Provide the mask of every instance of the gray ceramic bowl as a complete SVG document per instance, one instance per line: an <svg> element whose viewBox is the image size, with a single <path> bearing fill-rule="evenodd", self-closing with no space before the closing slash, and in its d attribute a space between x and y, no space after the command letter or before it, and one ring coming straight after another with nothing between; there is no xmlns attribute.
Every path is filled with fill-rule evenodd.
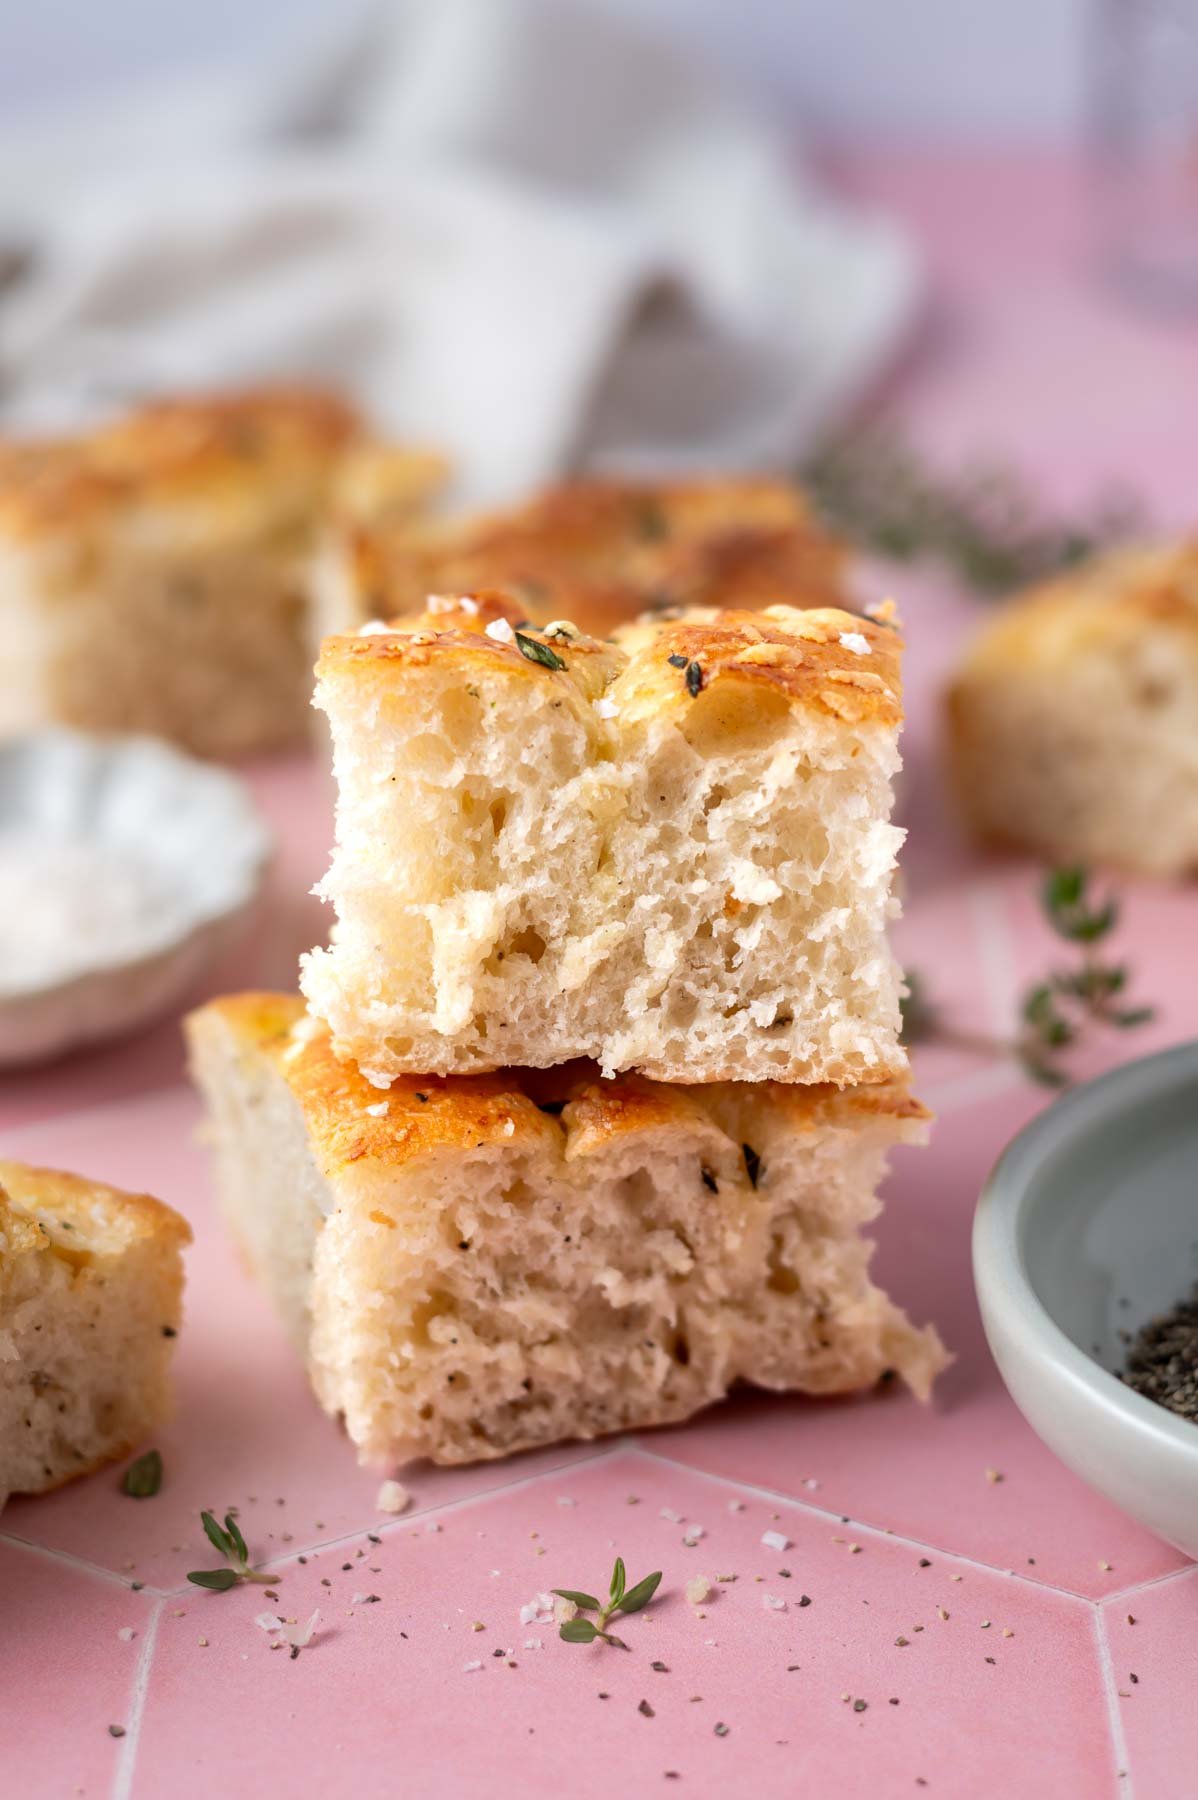
<svg viewBox="0 0 1198 1800"><path fill-rule="evenodd" d="M1031 1426L1068 1466L1140 1522L1191 1556L1198 1557L1198 1427L1137 1394L1115 1378L1126 1351L1122 1335L1172 1306L1198 1280L1198 1044L1190 1044L1123 1067L1059 1099L1016 1138L997 1164L980 1198L973 1234L974 1274L986 1335L1008 1389Z"/></svg>

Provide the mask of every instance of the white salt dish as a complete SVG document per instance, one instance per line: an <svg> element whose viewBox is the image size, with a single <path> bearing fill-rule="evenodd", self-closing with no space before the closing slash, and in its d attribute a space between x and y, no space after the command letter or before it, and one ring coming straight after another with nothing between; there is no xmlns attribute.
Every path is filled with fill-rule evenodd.
<svg viewBox="0 0 1198 1800"><path fill-rule="evenodd" d="M238 932L259 897L272 843L243 783L225 770L195 760L159 740L137 737L100 738L63 730L44 730L0 744L0 1068L33 1063L132 1031L167 1012Z"/></svg>

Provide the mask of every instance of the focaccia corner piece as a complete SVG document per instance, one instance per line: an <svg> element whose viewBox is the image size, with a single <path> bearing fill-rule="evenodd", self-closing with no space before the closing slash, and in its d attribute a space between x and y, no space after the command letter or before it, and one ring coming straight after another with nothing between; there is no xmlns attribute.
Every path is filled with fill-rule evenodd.
<svg viewBox="0 0 1198 1800"><path fill-rule="evenodd" d="M157 402L85 437L0 444L0 583L6 624L0 644L0 734L56 722L87 730L145 732L169 738L203 755L230 756L304 740L310 733L311 666L318 640L310 588L311 548L331 509L380 508L384 489L394 511L418 507L439 478L439 466L427 456L372 444L356 414L336 396L306 389L264 389Z"/></svg>
<svg viewBox="0 0 1198 1800"><path fill-rule="evenodd" d="M591 477L552 486L521 505L486 514L444 518L424 514L389 520L362 510L328 534L316 582L329 632L351 630L372 620L423 611L429 593L460 594L501 587L514 595L528 617L542 623L567 617L591 635L604 636L645 609L706 604L751 608L779 601L808 606L842 604L847 587L844 548L819 524L799 487L777 478L743 477L655 481Z"/></svg>
<svg viewBox="0 0 1198 1800"><path fill-rule="evenodd" d="M170 1360L180 1324L183 1280L181 1251L192 1235L183 1218L150 1196L131 1194L70 1174L0 1160L0 1505L13 1493L41 1493L129 1453L170 1414Z"/></svg>
<svg viewBox="0 0 1198 1800"><path fill-rule="evenodd" d="M978 834L1002 845L1027 849L1059 861L1104 863L1155 876L1198 872L1198 539L1186 544L1144 547L1108 554L1004 607L976 638L954 680L948 698L950 770L963 812Z"/></svg>
<svg viewBox="0 0 1198 1800"><path fill-rule="evenodd" d="M923 1140L927 1115L900 1083L848 1090L755 1083L680 1089L627 1076L604 1082L593 1065L458 1078L404 1078L384 1097L332 1053L326 1034L287 996L248 995L211 1003L188 1020L193 1067L210 1109L219 1195L229 1223L304 1354L319 1402L344 1422L365 1463L426 1456L447 1464L476 1461L539 1445L682 1420L741 1381L824 1396L867 1387L892 1370L923 1397L947 1359L934 1329L917 1330L867 1277L871 1247L859 1230L878 1210L875 1191L890 1145Z"/></svg>
<svg viewBox="0 0 1198 1800"><path fill-rule="evenodd" d="M314 1012L332 1025L335 1047L382 1086L400 1073L459 1073L592 1057L608 1073L631 1069L668 1081L760 1080L853 1082L887 1079L906 1067L899 1041L898 972L884 936L900 832L888 822L901 712L898 638L892 629L836 610L692 611L673 618L647 617L607 644L565 626L521 629L519 609L496 595L450 600L395 628L325 641L315 700L330 716L338 790L337 845L322 891L337 909L331 948L306 957L301 984Z"/></svg>

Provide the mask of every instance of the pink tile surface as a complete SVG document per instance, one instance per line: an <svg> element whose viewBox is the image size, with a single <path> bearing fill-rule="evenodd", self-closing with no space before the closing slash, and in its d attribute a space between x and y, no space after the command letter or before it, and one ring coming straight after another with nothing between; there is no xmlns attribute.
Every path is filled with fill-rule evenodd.
<svg viewBox="0 0 1198 1800"><path fill-rule="evenodd" d="M372 1476L313 1403L291 1353L218 1228L174 1021L134 1041L0 1084L3 1149L160 1192L193 1220L186 1325L178 1350L178 1417L160 1439L168 1476L157 1500L130 1502L110 1472L0 1517L0 1792L24 1795L255 1795L266 1787L325 1796L629 1793L678 1791L864 1797L923 1792L960 1796L1189 1795L1197 1743L1191 1705L1198 1584L1175 1553L1121 1517L1054 1462L1008 1402L981 1336L967 1254L979 1182L1007 1139L1047 1098L977 1046L935 1045L917 1054L917 1083L940 1115L931 1150L898 1157L879 1230L878 1273L918 1318L935 1318L958 1358L928 1410L894 1390L845 1404L742 1396L688 1426L615 1447L575 1447L469 1471L408 1470L412 1513L380 1521ZM1165 518L1191 506L1188 457L1198 333L1152 328L1085 281L1077 170L1057 162L907 155L853 173L927 238L939 299L888 403L936 454L1013 456L1063 503L1115 475L1138 487ZM909 627L906 908L897 943L958 1031L982 1036L1006 1029L1020 987L1051 949L1031 898L1031 868L977 858L954 826L937 755L937 691L979 608L938 577L874 570L900 596ZM306 891L321 870L328 838L328 781L300 759L248 771L280 844L265 918L204 989L284 983L326 921ZM1123 936L1139 988L1162 1008L1152 1028L1096 1047L1092 1068L1198 1031L1193 889L1127 888ZM550 1626L520 1626L519 1605L550 1584L601 1583L617 1548L635 1571L665 1570L661 1600L626 1627L632 1654L561 1645ZM210 1597L186 1586L186 1570L212 1561L197 1520L201 1506L236 1507L254 1553L281 1573L278 1609L296 1617L320 1605L324 1626L298 1660L273 1650L252 1619L271 1604L260 1589ZM697 1621L681 1590L692 1572L737 1573ZM706 1528L694 1549L663 1506ZM760 1545L767 1527L793 1540L781 1557Z"/></svg>
<svg viewBox="0 0 1198 1800"><path fill-rule="evenodd" d="M148 1595L0 1542L0 1648L5 1662L0 1680L0 1791L7 1796L98 1794L107 1793L128 1762L128 1732L135 1709L137 1680L157 1604ZM126 1641L118 1635L123 1629L136 1634Z"/></svg>
<svg viewBox="0 0 1198 1800"><path fill-rule="evenodd" d="M1042 1791L1082 1797L1104 1790L1114 1773L1090 1609L1022 1582L938 1560L924 1570L911 1546L870 1533L852 1553L834 1516L765 1500L639 1454L619 1451L565 1477L543 1478L447 1513L435 1535L417 1523L390 1528L365 1557L322 1558L287 1572L278 1592L283 1613L303 1619L319 1607L323 1627L297 1660L271 1649L252 1621L262 1599L248 1594L187 1601L184 1619L164 1618L143 1716L135 1795L201 1795L233 1765L247 1793L269 1783L338 1797L443 1791L474 1797L510 1791L588 1795L653 1792L676 1770L681 1792L726 1793L752 1771L752 1791L762 1795L914 1792L916 1776L960 1797ZM616 1542L634 1576L663 1567L670 1588L661 1601L618 1627L630 1650L559 1644L552 1627L521 1624L519 1610L545 1585L603 1584L609 1572ZM696 1573L737 1575L696 1612L679 1588ZM237 1702L250 1680L284 1733L264 1739L258 1715ZM791 1543L781 1555L761 1545L762 1532L779 1529ZM691 1524L705 1526L695 1548L681 1541ZM381 1681L356 1679L364 1665L387 1673ZM379 1594L378 1604L353 1604L364 1591ZM956 1770L951 1789L935 1776Z"/></svg>
<svg viewBox="0 0 1198 1800"><path fill-rule="evenodd" d="M1198 1715L1193 1704L1198 1667L1198 1569L1192 1569L1167 1582L1105 1604L1101 1617L1109 1656L1109 1673L1126 1759L1137 1785L1136 1792L1160 1800L1186 1800L1193 1793L1198 1765Z"/></svg>

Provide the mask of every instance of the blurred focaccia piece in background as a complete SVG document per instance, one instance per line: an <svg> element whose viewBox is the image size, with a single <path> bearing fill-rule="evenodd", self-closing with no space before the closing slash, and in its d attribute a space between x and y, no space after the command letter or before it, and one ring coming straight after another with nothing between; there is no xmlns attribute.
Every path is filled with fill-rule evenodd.
<svg viewBox="0 0 1198 1800"><path fill-rule="evenodd" d="M1137 547L1105 556L1003 607L977 636L958 671L948 694L948 748L951 776L967 820L983 838L1062 861L1094 862L1155 875L1180 875L1198 869L1198 540L1178 546Z"/></svg>
<svg viewBox="0 0 1198 1800"><path fill-rule="evenodd" d="M0 1160L0 1507L10 1493L41 1493L128 1453L170 1414L170 1362L181 1319L183 1277L180 1252L192 1235L184 1220L158 1200L57 1171Z"/></svg>
<svg viewBox="0 0 1198 1800"><path fill-rule="evenodd" d="M430 594L459 595L497 587L515 596L535 624L567 619L598 638L647 609L710 604L751 609L779 602L807 606L846 605L846 554L817 521L799 488L781 479L742 477L658 482L586 479L557 486L510 510L463 518L369 518L365 512L338 522L321 547L316 584L323 635L353 630L368 622L423 611Z"/></svg>
<svg viewBox="0 0 1198 1800"><path fill-rule="evenodd" d="M432 455L377 445L351 408L329 393L301 389L265 389L159 401L85 437L0 443L0 579L6 628L0 641L0 733L54 722L97 731L138 731L169 738L202 755L233 756L305 740L310 730L311 667L319 637L309 592L314 545L330 514L388 520L422 505L444 477L444 466Z"/></svg>

